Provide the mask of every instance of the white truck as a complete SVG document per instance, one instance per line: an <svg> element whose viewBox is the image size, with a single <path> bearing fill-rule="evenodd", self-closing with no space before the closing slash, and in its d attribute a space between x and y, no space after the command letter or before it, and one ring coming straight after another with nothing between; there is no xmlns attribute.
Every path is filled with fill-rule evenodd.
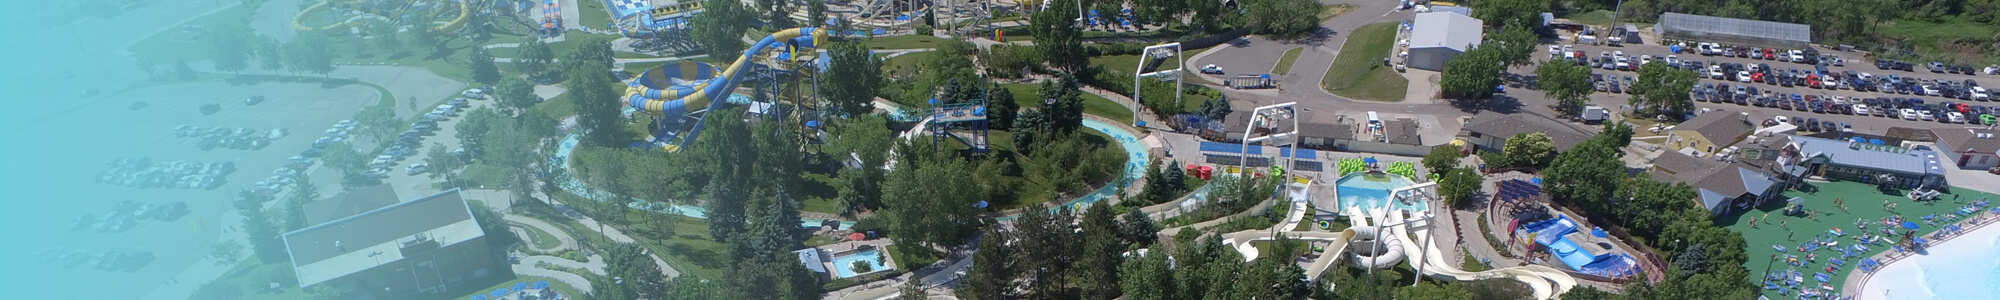
<svg viewBox="0 0 2000 300"><path fill-rule="evenodd" d="M1586 123L1597 123L1605 121L1609 119L1610 115L1608 111L1602 107L1596 106L1587 106L1581 111L1580 118Z"/></svg>

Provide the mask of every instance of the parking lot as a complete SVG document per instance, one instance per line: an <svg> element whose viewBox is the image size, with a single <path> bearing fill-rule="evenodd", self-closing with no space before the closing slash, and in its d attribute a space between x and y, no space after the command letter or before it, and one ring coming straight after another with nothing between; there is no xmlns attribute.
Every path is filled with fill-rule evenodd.
<svg viewBox="0 0 2000 300"><path fill-rule="evenodd" d="M1832 113L1774 107L1757 107L1748 102L1742 105L1731 103L1696 102L1696 107L1701 108L1748 112L1756 119L1770 119L1776 116L1799 117L1850 124L1855 131L1874 133L1885 132L1889 127L1944 128L1975 126L1978 121L1977 116L1968 116L1965 125L1935 121L1905 120L1897 117ZM1773 83L1746 83L1703 78L1698 85L1715 84L1718 90L1728 88L1732 94L1735 85L1758 88L1760 94L1764 91L1790 99L1790 94L1810 95L1816 98L1922 98L1926 104L1936 104L1944 101L1974 105L1996 106L2000 104L1924 95L1860 91L1849 89L1815 89L1809 85L1787 87ZM1806 64L1746 58L1701 55L1692 53L1673 54L1665 45L1628 45L1621 47L1582 45L1572 45L1573 49L1595 57L1604 52L1618 51L1627 56L1651 55L1658 57L1673 55L1682 60L1696 60L1705 63L1768 64L1774 70L1807 69L1814 67ZM1827 71L1835 73L1853 72L1870 73L1870 77L1885 77L1892 75L1909 80L1920 78L1963 83L1965 79L1999 81L2000 76L1932 73L1919 66L1913 71L1887 70L1876 69L1872 59L1865 59L1857 52L1822 52L1821 54L1837 56L1846 60L1845 66L1828 66ZM1592 95L1591 104L1611 108L1626 107L1631 96L1620 93L1599 92ZM1522 100L1525 106L1544 107L1553 103L1536 91L1523 91L1509 94ZM1605 76L1637 76L1637 72L1606 70L1594 67L1593 73ZM1549 59L1545 45L1537 49L1536 60L1545 62ZM1513 68L1513 72L1520 74L1532 74L1533 66Z"/></svg>

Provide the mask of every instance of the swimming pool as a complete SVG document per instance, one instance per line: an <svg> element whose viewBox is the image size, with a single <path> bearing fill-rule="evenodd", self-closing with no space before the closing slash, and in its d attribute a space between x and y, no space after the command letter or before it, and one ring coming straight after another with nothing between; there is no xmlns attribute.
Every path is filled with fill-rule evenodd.
<svg viewBox="0 0 2000 300"><path fill-rule="evenodd" d="M1366 211L1384 207L1413 211L1427 211L1427 204L1420 201L1412 203L1392 203L1389 192L1394 189L1413 185L1413 181L1398 175L1370 175L1364 172L1357 172L1343 177L1337 181L1337 190L1340 206L1345 207L1358 206Z"/></svg>
<svg viewBox="0 0 2000 300"><path fill-rule="evenodd" d="M1991 299L2000 293L2000 231L1993 228L1982 228L1967 233L1963 236L1930 247L1927 254L1914 256L1889 264L1872 276L1862 289L1859 299Z"/></svg>
<svg viewBox="0 0 2000 300"><path fill-rule="evenodd" d="M833 262L833 267L836 271L837 278L844 278L853 277L862 274L884 271L890 269L880 258L879 250L875 249L870 249L834 257ZM856 261L867 262L870 267L870 271L858 274L854 272L853 267Z"/></svg>

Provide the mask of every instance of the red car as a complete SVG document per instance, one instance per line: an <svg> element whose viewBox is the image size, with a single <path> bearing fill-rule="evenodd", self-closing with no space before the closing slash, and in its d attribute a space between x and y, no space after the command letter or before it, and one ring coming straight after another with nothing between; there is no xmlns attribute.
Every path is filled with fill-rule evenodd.
<svg viewBox="0 0 2000 300"><path fill-rule="evenodd" d="M1756 82L1764 82L1764 79L1763 72L1754 72L1756 73L1751 73L1752 80Z"/></svg>
<svg viewBox="0 0 2000 300"><path fill-rule="evenodd" d="M1764 48L1762 54L1767 60L1776 58L1776 53L1774 49L1770 48Z"/></svg>
<svg viewBox="0 0 2000 300"><path fill-rule="evenodd" d="M1816 89L1821 88L1821 82L1817 75L1807 75L1807 81L1810 87Z"/></svg>

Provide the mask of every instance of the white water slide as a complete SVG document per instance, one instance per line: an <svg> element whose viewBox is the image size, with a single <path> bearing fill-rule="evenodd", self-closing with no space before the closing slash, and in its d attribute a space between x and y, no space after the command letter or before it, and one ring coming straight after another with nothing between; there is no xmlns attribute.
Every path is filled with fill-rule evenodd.
<svg viewBox="0 0 2000 300"><path fill-rule="evenodd" d="M1559 270L1537 265L1504 268L1478 272L1469 272L1458 269L1457 256L1449 257L1442 254L1440 248L1429 236L1430 224L1422 220L1410 220L1404 216L1407 211L1391 210L1383 223L1403 242L1405 249L1412 251L1423 251L1424 265L1420 268L1422 273L1435 278L1462 281L1508 278L1528 284L1532 288L1537 299L1551 299L1577 285L1573 277ZM1408 235L1406 228L1415 229L1415 237L1421 237L1429 247L1422 247ZM1412 268L1417 267L1419 259L1411 259ZM1412 221L1417 223L1402 224L1407 221Z"/></svg>

